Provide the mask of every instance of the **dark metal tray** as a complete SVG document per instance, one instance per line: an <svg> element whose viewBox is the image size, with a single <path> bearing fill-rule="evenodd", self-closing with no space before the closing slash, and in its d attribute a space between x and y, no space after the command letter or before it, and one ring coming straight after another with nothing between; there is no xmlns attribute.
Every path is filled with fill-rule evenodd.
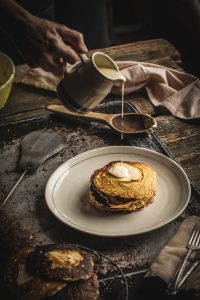
<svg viewBox="0 0 200 300"><path fill-rule="evenodd" d="M2 261L6 261L7 257L18 249L25 246L35 246L43 244L59 242L63 241L91 248L106 256L114 262L118 267L122 269L128 281L129 289L129 300L135 295L135 299L139 299L139 289L145 272L152 261L173 234L180 223L187 215L200 215L200 206L199 197L200 193L196 187L191 182L192 190L192 195L188 206L184 212L174 221L162 227L151 232L131 237L117 238L109 238L92 236L75 230L59 222L48 210L44 198L44 191L46 183L49 177L57 167L70 158L85 151L100 147L114 145L129 145L148 148L161 153L173 159L172 155L158 137L155 132L150 135L127 137L122 141L120 135L116 134L109 127L105 125L78 120L76 122L63 117L50 114L7 125L0 124L0 134L1 138L0 147L0 159L1 163L0 178L0 197L1 202L21 175L16 171L16 167L19 156L20 143L22 138L31 131L39 130L59 132L65 136L66 140L66 147L58 154L48 160L39 168L35 174L27 175L23 180L8 202L0 213L0 236ZM121 101L115 101L99 105L95 111L107 113L121 113ZM115 276L120 274L112 271L112 287L109 291L110 294L101 299L116 299L116 292L119 288L120 278ZM125 112L139 112L128 100L125 104ZM111 270L106 263L101 267L107 277ZM100 286L104 288L106 283Z"/></svg>

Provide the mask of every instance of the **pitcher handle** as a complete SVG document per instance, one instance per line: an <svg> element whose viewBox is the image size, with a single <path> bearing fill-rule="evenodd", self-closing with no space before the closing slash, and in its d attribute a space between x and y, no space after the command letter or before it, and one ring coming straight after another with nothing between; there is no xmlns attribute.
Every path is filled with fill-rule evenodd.
<svg viewBox="0 0 200 300"><path fill-rule="evenodd" d="M68 74L69 73L68 68L68 63L66 62L63 67L63 72L65 77L65 74Z"/></svg>
<svg viewBox="0 0 200 300"><path fill-rule="evenodd" d="M79 53L79 55L82 65L86 64L86 63L89 59L86 54L83 54ZM68 67L69 69L68 64L69 63L65 63L65 65L63 67L63 71L64 75L67 75L69 72Z"/></svg>
<svg viewBox="0 0 200 300"><path fill-rule="evenodd" d="M81 61L83 65L86 64L89 59L86 54L80 53L79 56Z"/></svg>

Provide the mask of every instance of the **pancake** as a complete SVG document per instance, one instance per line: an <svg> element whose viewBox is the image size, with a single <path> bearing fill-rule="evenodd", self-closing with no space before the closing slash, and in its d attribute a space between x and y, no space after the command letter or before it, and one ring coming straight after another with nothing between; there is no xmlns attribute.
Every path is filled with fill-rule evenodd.
<svg viewBox="0 0 200 300"><path fill-rule="evenodd" d="M149 166L143 163L138 162L120 161L113 161L108 164L102 168L95 171L92 175L90 181L89 201L92 205L98 209L105 211L116 212L132 212L143 208L149 204L153 202L156 194L156 174L154 170Z"/></svg>
<svg viewBox="0 0 200 300"><path fill-rule="evenodd" d="M89 279L85 280L81 280L74 282L70 283L61 291L54 296L47 299L52 300L97 300L99 297L99 284L97 276L94 272Z"/></svg>
<svg viewBox="0 0 200 300"><path fill-rule="evenodd" d="M86 280L90 277L93 272L93 263L91 255L73 246L63 243L61 244L46 245L37 248L29 257L29 265L35 273L40 275L47 279L56 280L66 282L76 281L82 279Z"/></svg>
<svg viewBox="0 0 200 300"><path fill-rule="evenodd" d="M14 299L21 300L36 300L46 298L54 295L64 288L66 285L65 283L61 282L46 280L36 276L29 271L27 265L27 259L29 255L33 252L34 248L25 248L20 250L17 254L10 259L8 264L5 270L5 283L9 291L14 297Z"/></svg>

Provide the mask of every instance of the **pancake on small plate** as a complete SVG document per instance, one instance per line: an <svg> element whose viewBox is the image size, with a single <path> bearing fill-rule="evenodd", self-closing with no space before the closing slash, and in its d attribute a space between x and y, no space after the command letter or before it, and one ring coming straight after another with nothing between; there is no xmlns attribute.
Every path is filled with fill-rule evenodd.
<svg viewBox="0 0 200 300"><path fill-rule="evenodd" d="M102 168L95 171L91 176L90 181L89 202L96 208L100 210L111 212L130 213L143 208L149 204L153 202L156 194L156 173L151 167L146 164L140 162L120 161L114 161L109 163Z"/></svg>
<svg viewBox="0 0 200 300"><path fill-rule="evenodd" d="M29 265L36 274L39 274L45 278L53 280L64 281L64 282L75 281L82 279L86 280L92 275L93 271L93 261L91 255L75 247L64 243L59 244L55 244L42 246L35 249L31 254L29 258Z"/></svg>
<svg viewBox="0 0 200 300"><path fill-rule="evenodd" d="M5 270L5 283L9 292L13 295L15 299L20 300L36 300L45 298L51 296L55 295L57 293L67 285L65 283L61 282L52 281L43 279L34 275L28 270L27 263L27 259L29 255L33 252L34 248L25 248L20 250L17 254L10 259L8 264Z"/></svg>

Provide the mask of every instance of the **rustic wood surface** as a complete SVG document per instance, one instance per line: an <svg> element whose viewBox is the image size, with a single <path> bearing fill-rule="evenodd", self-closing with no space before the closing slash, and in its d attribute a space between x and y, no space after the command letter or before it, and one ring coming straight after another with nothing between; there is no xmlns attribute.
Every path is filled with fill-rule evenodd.
<svg viewBox="0 0 200 300"><path fill-rule="evenodd" d="M153 106L147 98L146 93L135 93L126 97L130 100L144 113L148 113L156 117L158 124L157 133L179 163L180 163L197 186L200 187L200 146L199 139L200 127L198 123L194 124L182 121L160 110L155 110ZM49 114L45 108L47 105L60 102L56 98L56 94L51 92L19 84L15 84L5 108L0 111L0 124L8 124L22 120L38 117ZM178 69L180 70L185 68L181 64L181 58L178 52L168 41L160 39L152 40L133 43L102 49L100 50L108 54L115 60L129 60L144 61L156 63L169 67Z"/></svg>
<svg viewBox="0 0 200 300"><path fill-rule="evenodd" d="M110 240L93 236L92 239L86 235L65 226L54 218L52 214L46 209L43 192L47 179L56 167L69 158L77 154L78 147L79 153L90 149L112 144L119 144L118 140L110 141L109 135L98 138L91 129L85 134L81 125L72 127L64 123L63 127L55 127L54 131L60 131L68 137L67 147L52 164L51 160L46 162L45 169L41 168L36 176L28 176L9 203L6 211L2 211L0 227L4 229L1 237L3 241L1 245L6 250L0 254L0 271L8 253L6 246L12 251L28 245L34 246L43 243L57 242L61 240L83 244L92 248L103 250L105 254L110 255L118 265L124 268L130 265L133 270L145 268L159 252L175 231L180 222L186 215L182 214L178 220L147 234L121 240L117 238ZM128 96L125 99L131 101L138 107L141 112L153 115L158 123L157 133L161 139L172 153L177 161L181 164L193 181L200 187L200 171L199 138L200 128L199 124L184 122L160 110L155 109L147 98L146 93L142 91ZM14 84L11 94L5 108L0 111L0 128L9 133L9 126L3 126L15 124L15 131L20 128L20 121L40 119L51 113L44 108L50 104L59 103L55 93L19 84ZM165 40L153 40L143 42L133 43L100 50L108 54L115 60L134 60L151 62L178 69L185 69L181 64L181 59L177 50ZM6 159L2 159L2 170L6 170L6 176L1 176L2 184L0 188L0 194L5 196L5 191L9 190L18 178L18 174L14 171L18 154L19 139L12 143L3 142ZM0 272L0 292L2 296L1 287L2 281ZM18 206L18 199L22 199ZM135 279L132 286L136 286ZM7 296L3 299L12 299Z"/></svg>

